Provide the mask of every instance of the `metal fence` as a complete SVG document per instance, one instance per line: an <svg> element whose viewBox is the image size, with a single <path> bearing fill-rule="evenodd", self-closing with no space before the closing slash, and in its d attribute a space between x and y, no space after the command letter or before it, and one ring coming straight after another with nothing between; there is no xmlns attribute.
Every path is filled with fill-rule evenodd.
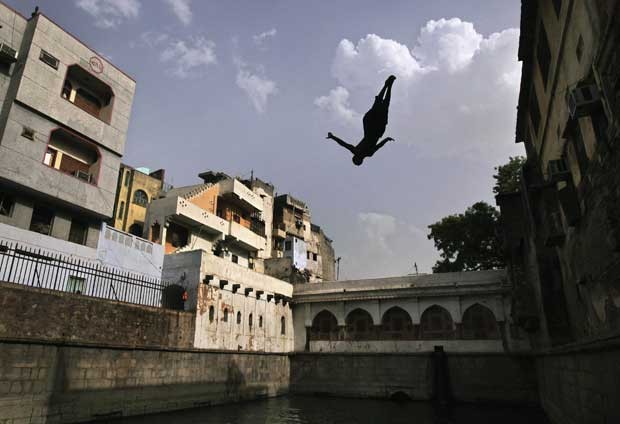
<svg viewBox="0 0 620 424"><path fill-rule="evenodd" d="M160 307L167 303L164 294L168 285L160 280L107 267L98 263L67 257L63 255L50 253L29 247L4 242L0 240L0 281L20 284L40 288L56 290L129 303Z"/></svg>

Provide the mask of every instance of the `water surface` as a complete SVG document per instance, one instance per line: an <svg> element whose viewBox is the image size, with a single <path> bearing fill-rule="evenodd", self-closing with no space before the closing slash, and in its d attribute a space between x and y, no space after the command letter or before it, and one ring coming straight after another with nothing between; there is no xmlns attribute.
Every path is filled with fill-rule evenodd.
<svg viewBox="0 0 620 424"><path fill-rule="evenodd" d="M437 424L431 404L424 402L407 402L401 403L385 400L370 400L293 396L209 407L115 420L113 423L136 424L254 424L385 424ZM450 422L454 424L485 424L489 423L514 424L547 424L548 422L541 411L535 409L508 407L461 405L454 408Z"/></svg>

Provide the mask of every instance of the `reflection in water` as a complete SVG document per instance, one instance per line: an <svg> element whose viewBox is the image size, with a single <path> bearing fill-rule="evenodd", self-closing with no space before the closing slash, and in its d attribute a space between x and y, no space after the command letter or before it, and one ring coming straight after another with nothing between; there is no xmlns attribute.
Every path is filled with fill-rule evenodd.
<svg viewBox="0 0 620 424"><path fill-rule="evenodd" d="M169 424L338 424L436 424L431 403L411 402L398 403L390 401L293 396L225 405L116 420L114 424ZM543 414L537 410L466 405L454 407L450 422L457 424L482 424L491 423L514 424L548 424Z"/></svg>

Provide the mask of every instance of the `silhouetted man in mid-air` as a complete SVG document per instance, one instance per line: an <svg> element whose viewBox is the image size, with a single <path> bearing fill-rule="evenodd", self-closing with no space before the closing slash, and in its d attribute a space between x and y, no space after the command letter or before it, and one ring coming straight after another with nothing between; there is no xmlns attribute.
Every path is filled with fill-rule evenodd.
<svg viewBox="0 0 620 424"><path fill-rule="evenodd" d="M347 143L329 132L327 138L333 140L350 151L353 155L352 160L354 164L360 166L363 162L364 158L372 156L389 141L394 141L391 137L385 138L379 142L380 137L384 134L388 121L388 112L391 95L392 85L396 77L392 75L387 78L383 87L377 96L371 109L365 114L363 119L364 137L356 146Z"/></svg>

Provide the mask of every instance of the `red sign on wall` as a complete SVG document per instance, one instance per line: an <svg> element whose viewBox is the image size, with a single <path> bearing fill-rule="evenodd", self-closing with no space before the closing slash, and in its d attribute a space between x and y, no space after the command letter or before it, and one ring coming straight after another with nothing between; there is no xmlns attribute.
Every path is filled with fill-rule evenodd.
<svg viewBox="0 0 620 424"><path fill-rule="evenodd" d="M103 63L101 59L95 56L94 56L89 59L89 63L90 67L93 72L98 74L102 73L104 68Z"/></svg>

